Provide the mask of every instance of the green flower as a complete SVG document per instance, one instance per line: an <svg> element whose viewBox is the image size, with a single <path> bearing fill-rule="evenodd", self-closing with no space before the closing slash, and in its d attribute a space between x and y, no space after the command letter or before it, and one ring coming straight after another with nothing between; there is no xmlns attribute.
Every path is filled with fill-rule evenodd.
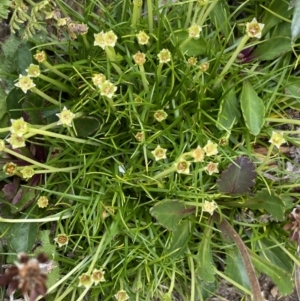
<svg viewBox="0 0 300 301"><path fill-rule="evenodd" d="M191 38L198 39L200 36L200 32L201 34L202 29L199 25L195 24L194 24L188 28L189 36Z"/></svg>
<svg viewBox="0 0 300 301"><path fill-rule="evenodd" d="M246 32L249 37L252 37L261 38L262 34L262 29L263 29L265 25L257 22L256 18L252 18L254 19L249 23L248 21L246 24Z"/></svg>
<svg viewBox="0 0 300 301"><path fill-rule="evenodd" d="M24 93L27 93L27 91L36 86L33 82L29 76L24 76L20 74L19 77L19 81L14 85L16 86L20 88L21 88Z"/></svg>
<svg viewBox="0 0 300 301"><path fill-rule="evenodd" d="M26 166L20 170L21 173L24 179L27 180L33 177L35 173L33 168L29 166Z"/></svg>
<svg viewBox="0 0 300 301"><path fill-rule="evenodd" d="M150 152L153 154L156 161L163 159L166 159L167 157L166 155L167 149L164 149L159 146L161 145L158 145L155 149L155 150Z"/></svg>
<svg viewBox="0 0 300 301"><path fill-rule="evenodd" d="M28 74L29 77L38 77L40 74L40 70L39 65L31 64L30 64L28 68L28 69L25 70Z"/></svg>
<svg viewBox="0 0 300 301"><path fill-rule="evenodd" d="M166 63L170 61L171 61L171 54L169 50L167 49L162 49L157 56L158 56L159 62L159 63L164 64L162 63Z"/></svg>
<svg viewBox="0 0 300 301"><path fill-rule="evenodd" d="M61 111L62 112L55 115L59 117L59 120L57 124L57 125L72 126L72 122L75 116L75 114L74 114L64 106L63 110Z"/></svg>
<svg viewBox="0 0 300 301"><path fill-rule="evenodd" d="M19 148L24 147L26 146L25 141L26 141L24 137L23 136L19 136L15 134L11 134L10 138L7 139L7 140L11 145L13 149L15 149Z"/></svg>
<svg viewBox="0 0 300 301"><path fill-rule="evenodd" d="M19 137L21 137L28 132L28 123L24 121L24 120L21 116L21 118L14 120L15 119L11 119L11 125L10 129L11 133L17 135Z"/></svg>
<svg viewBox="0 0 300 301"><path fill-rule="evenodd" d="M79 282L78 286L80 287L81 286L88 287L92 285L93 283L92 278L89 274L85 273L83 273L79 278L78 276Z"/></svg>
<svg viewBox="0 0 300 301"><path fill-rule="evenodd" d="M150 37L143 31L139 31L138 35L137 33L136 35L138 42L141 45L146 45L148 42Z"/></svg>

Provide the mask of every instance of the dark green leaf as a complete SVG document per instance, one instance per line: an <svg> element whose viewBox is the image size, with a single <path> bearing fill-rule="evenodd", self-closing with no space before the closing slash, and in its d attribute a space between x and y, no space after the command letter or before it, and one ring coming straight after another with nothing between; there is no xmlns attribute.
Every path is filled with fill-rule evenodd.
<svg viewBox="0 0 300 301"><path fill-rule="evenodd" d="M199 248L197 255L197 268L196 272L199 278L206 282L214 282L215 280L214 273L215 275L214 268L214 264L212 259L211 248L210 244L212 233L212 228L213 227L209 226L205 228L205 230L202 239L200 243Z"/></svg>
<svg viewBox="0 0 300 301"><path fill-rule="evenodd" d="M181 219L190 214L190 211L185 208L185 205L183 201L175 200L164 200L159 202L153 206L150 210L151 215L153 215L161 225L165 227L169 230L175 231L176 230Z"/></svg>
<svg viewBox="0 0 300 301"><path fill-rule="evenodd" d="M98 119L94 117L90 116L83 116L73 120L77 134L78 137L86 138L94 133L99 129L100 125L100 123Z"/></svg>
<svg viewBox="0 0 300 301"><path fill-rule="evenodd" d="M243 207L249 208L252 209L263 209L270 213L275 218L280 221L284 220L284 217L285 205L281 198L277 195L276 195L274 191L270 191L270 193L268 189L263 189L257 193L254 197L248 199L243 203Z"/></svg>
<svg viewBox="0 0 300 301"><path fill-rule="evenodd" d="M222 99L219 110L218 117L218 127L220 130L224 130L224 128L228 130L232 128L234 124L236 124L241 115L239 108L239 101L236 96L235 88L231 88L233 89L230 89L228 94Z"/></svg>
<svg viewBox="0 0 300 301"><path fill-rule="evenodd" d="M292 274L288 273L281 268L270 262L262 258L258 255L253 252L254 251L249 250L250 255L253 263L256 268L257 269L270 277L278 287L280 292L284 295L289 294L293 291L294 284L293 283Z"/></svg>
<svg viewBox="0 0 300 301"><path fill-rule="evenodd" d="M269 32L271 28L278 24L278 23L282 22L282 18L285 19L283 18L287 19L291 14L291 12L292 11L288 10L288 1L277 0L273 0L270 4L266 5L267 10L264 18L262 22L265 26L263 30L263 32Z"/></svg>
<svg viewBox="0 0 300 301"><path fill-rule="evenodd" d="M28 253L33 247L36 240L37 233L38 229L38 227L37 223L25 223L23 224L19 223L15 223L11 228L9 232L9 240L8 238L10 251L17 253L23 252Z"/></svg>
<svg viewBox="0 0 300 301"><path fill-rule="evenodd" d="M231 279L250 290L251 288L247 272L239 251L237 247L233 247L226 250L226 263L225 274Z"/></svg>
<svg viewBox="0 0 300 301"><path fill-rule="evenodd" d="M177 258L179 257L185 252L187 243L189 239L190 233L189 222L187 221L182 221L177 227L172 236L171 244L169 250L167 251L171 252L177 250L172 256L173 258Z"/></svg>
<svg viewBox="0 0 300 301"><path fill-rule="evenodd" d="M24 93L21 89L17 88L13 88L7 96L6 101L7 108L10 116L13 119L17 119L21 117L22 117L22 103L21 99L24 98Z"/></svg>
<svg viewBox="0 0 300 301"><path fill-rule="evenodd" d="M16 53L16 57L15 58L17 70L18 74L21 74L24 75L28 73L24 70L26 70L32 62L32 55L30 51L31 46L27 43L22 43L19 47Z"/></svg>
<svg viewBox="0 0 300 301"><path fill-rule="evenodd" d="M264 123L264 119L265 109L262 99L258 97L256 92L249 81L245 80L243 83L243 87L240 100L241 104L242 113L245 120L246 125L251 133L254 135L258 135Z"/></svg>
<svg viewBox="0 0 300 301"><path fill-rule="evenodd" d="M186 54L184 55L191 56L197 56L205 54L207 51L207 42L201 35L199 39L189 39L188 32L186 31L180 31L182 32L178 32L174 33L175 39L175 43L179 45L183 45L181 47L182 52Z"/></svg>
<svg viewBox="0 0 300 301"><path fill-rule="evenodd" d="M255 167L253 163L246 156L242 156L235 159L234 162L229 165L227 169L222 172L220 178L217 182L218 188L221 192L228 194L244 194L250 191L250 188L254 186L256 177Z"/></svg>
<svg viewBox="0 0 300 301"><path fill-rule="evenodd" d="M274 241L270 240L267 238L263 238L259 240L259 247L262 251L260 252L260 256L278 267L282 269L288 273L291 274L293 270L293 262L291 259L280 247L274 246Z"/></svg>
<svg viewBox="0 0 300 301"><path fill-rule="evenodd" d="M255 59L257 59L262 61L265 60L272 60L281 55L287 52L292 50L291 45L291 39L287 37L277 36L278 37L268 39L257 47L253 53L250 55Z"/></svg>

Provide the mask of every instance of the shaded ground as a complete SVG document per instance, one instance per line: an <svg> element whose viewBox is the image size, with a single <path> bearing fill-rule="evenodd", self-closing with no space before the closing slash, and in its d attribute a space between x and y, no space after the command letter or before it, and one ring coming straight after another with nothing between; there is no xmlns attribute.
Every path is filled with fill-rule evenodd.
<svg viewBox="0 0 300 301"><path fill-rule="evenodd" d="M296 291L294 291L291 295L287 296L282 296L279 294L277 286L271 281L269 277L262 275L259 279L260 284L263 296L267 301L299 301ZM232 286L225 281L221 281L219 287L215 293L220 297L211 297L206 301L239 301L244 300L243 295Z"/></svg>

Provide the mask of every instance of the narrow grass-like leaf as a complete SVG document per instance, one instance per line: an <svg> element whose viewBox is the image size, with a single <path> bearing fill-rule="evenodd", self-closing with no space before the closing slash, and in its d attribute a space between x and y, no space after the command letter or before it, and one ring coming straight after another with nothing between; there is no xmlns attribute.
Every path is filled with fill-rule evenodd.
<svg viewBox="0 0 300 301"><path fill-rule="evenodd" d="M243 84L243 87L240 100L241 104L242 113L247 127L251 133L255 136L259 134L264 123L264 119L265 109L264 104L261 98L259 97L249 81L245 80Z"/></svg>

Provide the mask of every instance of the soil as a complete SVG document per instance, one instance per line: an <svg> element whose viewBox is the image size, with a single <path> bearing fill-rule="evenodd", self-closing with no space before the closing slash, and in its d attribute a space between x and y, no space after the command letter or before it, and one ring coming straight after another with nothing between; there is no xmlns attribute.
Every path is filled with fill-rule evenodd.
<svg viewBox="0 0 300 301"><path fill-rule="evenodd" d="M299 301L296 290L292 294L288 296L281 296L277 286L273 283L271 279L265 275L261 275L259 278L260 288L261 286L262 296L268 301ZM238 301L245 300L244 295L241 293L231 285L225 281L221 281L219 287L216 292L217 297L211 297L205 301ZM247 301L251 301L248 298Z"/></svg>

